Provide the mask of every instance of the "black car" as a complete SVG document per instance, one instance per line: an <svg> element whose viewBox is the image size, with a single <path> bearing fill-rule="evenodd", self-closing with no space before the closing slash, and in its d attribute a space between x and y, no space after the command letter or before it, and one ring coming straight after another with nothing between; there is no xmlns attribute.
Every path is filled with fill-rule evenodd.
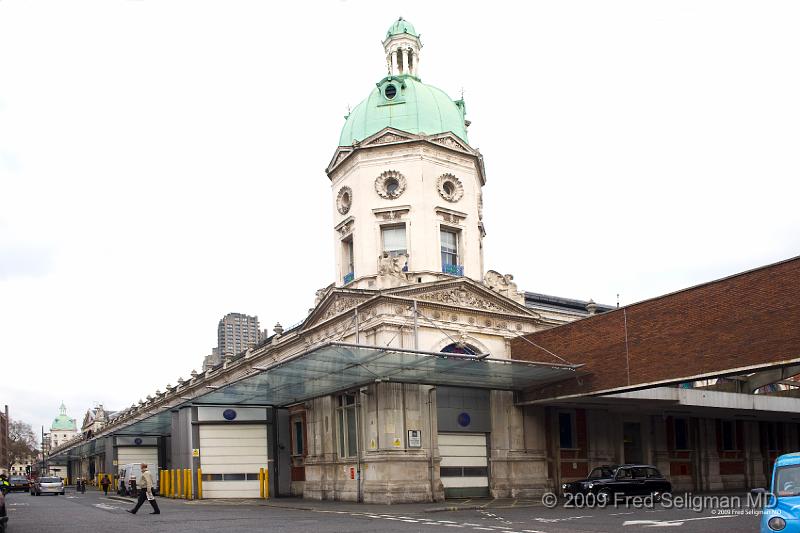
<svg viewBox="0 0 800 533"><path fill-rule="evenodd" d="M19 491L26 492L30 489L30 482L27 477L21 476L11 476L8 481L9 481L9 492Z"/></svg>
<svg viewBox="0 0 800 533"><path fill-rule="evenodd" d="M562 490L565 496L574 496L578 494L589 495L595 495L597 503L608 503L614 501L614 495L619 494L623 496L647 496L652 495L657 498L666 493L671 493L671 484L654 465L629 464L604 466L594 468L586 479L562 484Z"/></svg>

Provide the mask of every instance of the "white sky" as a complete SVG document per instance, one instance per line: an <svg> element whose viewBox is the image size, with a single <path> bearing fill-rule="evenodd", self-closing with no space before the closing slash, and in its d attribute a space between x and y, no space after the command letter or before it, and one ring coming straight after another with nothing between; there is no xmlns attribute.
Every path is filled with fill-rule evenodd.
<svg viewBox="0 0 800 533"><path fill-rule="evenodd" d="M263 327L298 323L313 303L314 291L333 281L330 187L323 171L334 151L348 105L355 106L385 73L381 40L392 21L402 14L422 33L421 77L457 98L464 88L472 143L486 156L486 267L515 275L521 289L614 304L619 292L623 305L796 255L800 246L800 126L800 2L712 1L393 2L246 2L157 1L37 2L1 0L0 9L0 404L9 403L13 417L48 427L62 399L78 422L95 400L119 410L197 368L216 343L217 320L228 311L259 315Z"/></svg>

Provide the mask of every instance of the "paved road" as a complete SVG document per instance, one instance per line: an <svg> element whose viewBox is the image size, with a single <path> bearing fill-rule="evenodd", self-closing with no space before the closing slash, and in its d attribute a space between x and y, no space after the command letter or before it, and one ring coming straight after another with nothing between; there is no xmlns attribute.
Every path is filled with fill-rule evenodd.
<svg viewBox="0 0 800 533"><path fill-rule="evenodd" d="M519 502L507 506L444 512L424 512L430 505L402 506L382 506L273 500L271 504L287 506L277 507L255 500L236 502L207 501L195 502L159 499L163 514L157 516L151 515L147 503L135 517L125 512L132 504L104 497L99 493L91 490L85 494L76 494L69 489L67 495L34 497L19 493L8 495L8 505L10 517L9 533L52 533L101 531L102 527L120 533L169 533L218 531L250 533L257 531L304 533L349 532L416 532L435 533L455 530L503 533L636 532L651 531L653 527L667 527L676 532L734 532L757 531L758 517L753 515L717 516L710 511L700 512L671 509L548 509Z"/></svg>

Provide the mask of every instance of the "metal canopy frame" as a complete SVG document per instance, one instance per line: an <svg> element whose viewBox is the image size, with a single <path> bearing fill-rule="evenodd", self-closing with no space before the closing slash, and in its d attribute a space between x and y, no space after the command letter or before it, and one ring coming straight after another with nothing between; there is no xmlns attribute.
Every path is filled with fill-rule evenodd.
<svg viewBox="0 0 800 533"><path fill-rule="evenodd" d="M388 382L477 388L514 391L562 380L577 376L582 365L558 364L491 358L486 354L478 356L336 342L329 342L266 367L258 369L257 373L246 376L128 425L103 436L120 435L168 435L171 431L172 411L190 406L232 405L285 407L317 397L362 387L372 383Z"/></svg>

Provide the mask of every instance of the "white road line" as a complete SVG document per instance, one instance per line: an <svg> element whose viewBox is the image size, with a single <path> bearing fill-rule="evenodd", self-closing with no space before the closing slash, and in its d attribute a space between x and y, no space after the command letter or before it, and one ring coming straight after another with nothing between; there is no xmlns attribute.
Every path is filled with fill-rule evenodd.
<svg viewBox="0 0 800 533"><path fill-rule="evenodd" d="M721 515L719 516L711 516L682 519L666 520L661 521L655 520L639 520L625 521L622 526L639 525L649 527L671 527L682 526L684 522L713 519L732 518L739 515Z"/></svg>

